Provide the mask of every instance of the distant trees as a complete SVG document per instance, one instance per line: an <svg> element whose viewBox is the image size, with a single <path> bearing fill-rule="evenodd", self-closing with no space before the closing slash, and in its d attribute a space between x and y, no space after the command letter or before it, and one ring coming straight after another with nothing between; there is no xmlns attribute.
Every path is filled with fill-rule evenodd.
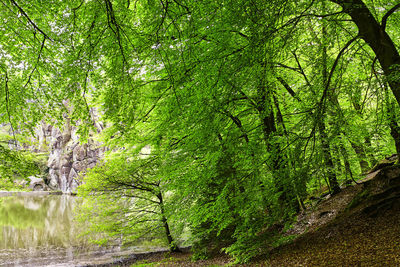
<svg viewBox="0 0 400 267"><path fill-rule="evenodd" d="M33 175L37 175L41 174L41 169L39 163L32 154L27 152L23 153L9 149L7 145L2 144L0 139L0 190L12 190L17 188L20 189L20 186L14 182L17 181L21 182L28 177Z"/></svg>

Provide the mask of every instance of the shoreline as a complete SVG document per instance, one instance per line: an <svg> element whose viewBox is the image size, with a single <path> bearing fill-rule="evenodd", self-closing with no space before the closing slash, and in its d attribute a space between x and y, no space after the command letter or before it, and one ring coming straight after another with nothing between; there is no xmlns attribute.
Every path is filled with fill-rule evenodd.
<svg viewBox="0 0 400 267"><path fill-rule="evenodd" d="M83 263L78 264L80 265L75 265L75 267L109 267L116 266L125 267L133 265L138 262L140 267L142 264L157 263L161 263L168 264L168 259L184 257L183 258L190 262L189 266L204 266L204 262L205 263L212 263L215 261L213 259L205 260L201 260L193 263L190 259L191 253L191 246L180 248L181 252L171 252L167 249L162 249L153 251L143 252L134 252L124 255L122 255L111 260L103 262ZM224 258L217 263L221 263L225 264L230 261L228 257L222 257ZM187 262L184 266L188 265ZM174 262L174 266L175 264L178 262ZM205 264L207 266L209 264ZM149 262L146 261L149 260Z"/></svg>
<svg viewBox="0 0 400 267"><path fill-rule="evenodd" d="M0 197L17 196L38 196L57 195L63 195L76 196L76 194L74 193L64 193L60 191L0 191Z"/></svg>
<svg viewBox="0 0 400 267"><path fill-rule="evenodd" d="M167 250L157 250L159 251L140 252L138 253L132 252L129 254L117 257L111 260L99 263L81 263L76 267L101 267L122 266L129 266L134 263L138 261L144 260L155 256L161 256L170 251Z"/></svg>

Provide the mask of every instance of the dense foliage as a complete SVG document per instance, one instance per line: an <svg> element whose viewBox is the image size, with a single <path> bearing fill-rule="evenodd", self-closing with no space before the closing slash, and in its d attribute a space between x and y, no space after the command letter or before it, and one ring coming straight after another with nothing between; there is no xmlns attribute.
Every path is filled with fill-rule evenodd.
<svg viewBox="0 0 400 267"><path fill-rule="evenodd" d="M33 153L27 152L18 152L9 148L1 144L0 145L0 190L10 190L21 189L23 188L24 180L30 176L35 175L40 175L41 171L40 164Z"/></svg>
<svg viewBox="0 0 400 267"><path fill-rule="evenodd" d="M339 192L343 184L354 181L381 157L400 152L399 104L400 100L399 57L398 46L400 18L397 12L400 6L393 1L346 0L260 1L228 0L218 1L162 0L46 1L2 0L0 48L1 89L0 121L32 129L41 118L62 124L63 100L71 101L73 122L81 122L82 134L88 133L92 120L88 111L90 107L98 108L107 127L101 134L110 148L109 159L87 174L84 196L105 198L109 202L96 214L110 215L112 227L105 229L131 235L131 222L140 221L133 210L143 210L143 205L156 213L150 218L155 229L166 222L190 228L197 257L207 256L213 249L223 249L240 260L245 261L282 241L277 233L289 225L294 215L305 206L307 195L325 184L332 195ZM137 156L143 146L151 147L151 158L144 159ZM157 204L158 194L167 194L166 203ZM115 210L121 202L133 204L125 209ZM156 205L149 207L140 197ZM138 185L144 186L149 190L138 190ZM132 198L121 197L121 191Z"/></svg>
<svg viewBox="0 0 400 267"><path fill-rule="evenodd" d="M110 236L113 241L117 236L123 244L138 244L138 241L147 241L151 240L153 245L159 243L164 244L165 240L174 252L178 250L176 242L172 236L168 220L168 204L165 200L164 181L156 171L159 160L157 156L153 155L148 158L144 155L132 156L132 151L120 151L105 159L105 162L90 170L85 177L85 182L79 189L79 195L85 197L85 202L81 210L80 220L91 224L87 232L104 233L108 234L100 242L108 242Z"/></svg>

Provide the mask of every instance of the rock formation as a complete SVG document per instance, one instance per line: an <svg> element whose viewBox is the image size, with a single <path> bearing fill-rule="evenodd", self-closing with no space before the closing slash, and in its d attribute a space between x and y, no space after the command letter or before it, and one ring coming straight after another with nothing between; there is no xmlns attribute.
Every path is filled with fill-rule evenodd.
<svg viewBox="0 0 400 267"><path fill-rule="evenodd" d="M15 143L10 140L9 145L11 149L20 149L29 150L36 153L45 154L49 155L47 163L48 171L48 175L44 179L46 184L42 184L37 180L31 182L31 189L42 190L49 188L55 190L60 190L65 193L74 191L80 183L79 175L87 169L92 168L97 164L102 157L106 149L100 142L96 142L90 137L86 143L81 144L76 123L71 122L70 116L71 112L68 101L63 102L68 112L64 114L63 126L59 128L43 121L35 129L35 137L28 142L20 143ZM90 110L91 122L98 133L102 131L104 127L97 114L96 110L93 108ZM11 129L5 124L0 126L5 131L12 135ZM18 134L18 128L13 131ZM37 177L38 180L44 180L38 177Z"/></svg>
<svg viewBox="0 0 400 267"><path fill-rule="evenodd" d="M84 144L80 144L79 136L77 134L77 127L72 126L69 118L65 118L65 124L62 133L57 127L47 126L46 134L50 134L50 152L48 161L49 173L49 179L48 183L51 188L55 189L59 189L64 192L71 192L75 190L80 183L79 174L85 171L86 169L94 167L101 157L103 156L105 149L101 144L90 139Z"/></svg>
<svg viewBox="0 0 400 267"><path fill-rule="evenodd" d="M47 164L48 168L48 176L46 182L51 189L60 190L63 192L73 192L80 183L79 174L90 168L94 167L105 152L106 148L101 146L101 143L97 142L90 138L85 144L81 144L79 136L77 133L78 128L72 123L70 118L65 113L64 120L62 129L43 122L37 127L36 134L37 143L33 150L37 152L48 152L49 156ZM102 129L103 125L97 121L94 125L99 133ZM98 120L93 109L91 113L93 121Z"/></svg>
<svg viewBox="0 0 400 267"><path fill-rule="evenodd" d="M43 191L47 189L47 187L43 179L33 176L29 176L28 178L30 181L29 185L29 189L32 189L34 191Z"/></svg>

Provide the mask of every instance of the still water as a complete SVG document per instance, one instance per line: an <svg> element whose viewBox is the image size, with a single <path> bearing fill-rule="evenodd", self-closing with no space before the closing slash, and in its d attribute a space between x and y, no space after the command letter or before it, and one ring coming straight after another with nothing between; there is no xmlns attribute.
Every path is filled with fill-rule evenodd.
<svg viewBox="0 0 400 267"><path fill-rule="evenodd" d="M106 261L117 255L121 252L118 246L103 248L99 247L88 242L88 237L80 237L80 229L84 229L84 225L74 220L74 212L76 208L83 200L76 197L65 195L42 195L24 194L26 195L0 197L0 247L0 266L79 266L91 263L98 263Z"/></svg>

